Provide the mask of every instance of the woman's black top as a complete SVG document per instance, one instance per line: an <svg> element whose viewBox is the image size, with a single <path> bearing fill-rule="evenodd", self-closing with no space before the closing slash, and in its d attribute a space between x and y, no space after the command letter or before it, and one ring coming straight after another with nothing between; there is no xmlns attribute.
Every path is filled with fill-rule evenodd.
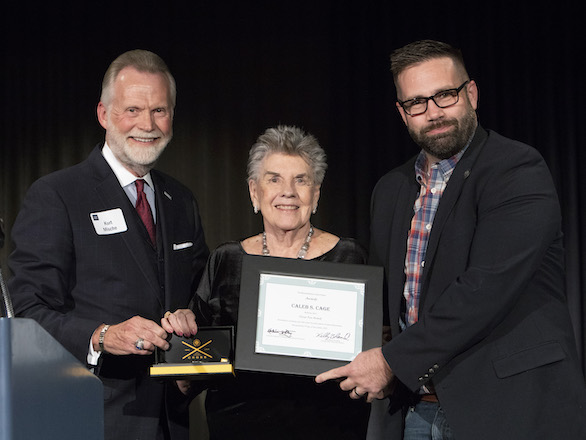
<svg viewBox="0 0 586 440"><path fill-rule="evenodd" d="M365 439L369 407L364 401L352 400L341 390L336 382L316 384L313 377L306 377L267 373L238 371L236 378L210 384L206 401L210 439ZM233 241L222 244L211 254L197 292L195 309L199 325L234 325L237 329L237 319L242 259L246 254L240 242ZM341 238L334 248L311 261L322 261L357 264L365 264L367 256L365 249L354 239Z"/></svg>

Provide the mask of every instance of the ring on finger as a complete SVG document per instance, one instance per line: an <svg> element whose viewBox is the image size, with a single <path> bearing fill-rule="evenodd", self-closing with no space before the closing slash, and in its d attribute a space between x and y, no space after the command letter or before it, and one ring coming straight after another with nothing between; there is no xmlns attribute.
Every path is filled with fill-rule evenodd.
<svg viewBox="0 0 586 440"><path fill-rule="evenodd" d="M137 350L143 350L144 348L144 340L142 338L138 338L136 342L135 341L135 346Z"/></svg>
<svg viewBox="0 0 586 440"><path fill-rule="evenodd" d="M173 314L169 311L167 311L166 313L165 311L164 318L165 318L169 319L168 318Z"/></svg>
<svg viewBox="0 0 586 440"><path fill-rule="evenodd" d="M360 398L364 397L367 393L361 394L358 393L355 387L353 390L353 391L356 396Z"/></svg>

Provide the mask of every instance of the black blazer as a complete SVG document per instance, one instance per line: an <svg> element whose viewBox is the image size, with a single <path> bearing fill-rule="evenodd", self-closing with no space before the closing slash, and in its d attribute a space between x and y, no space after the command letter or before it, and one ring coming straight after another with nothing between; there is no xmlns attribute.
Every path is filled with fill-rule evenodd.
<svg viewBox="0 0 586 440"><path fill-rule="evenodd" d="M561 216L555 188L545 162L533 148L479 128L471 144L457 165L442 196L434 221L425 258L418 323L401 332L398 325L402 302L406 245L415 200L419 190L414 171L415 158L384 176L377 184L372 197L370 263L386 267L388 314L394 338L383 347L383 354L404 388L415 393L431 379L456 439L586 439L586 393L565 298ZM370 439L385 426L400 430L400 423L378 419L374 410ZM390 401L398 408L406 405L405 393L398 392ZM394 411L394 416L401 419L401 411ZM393 438L401 438L396 430Z"/></svg>
<svg viewBox="0 0 586 440"><path fill-rule="evenodd" d="M177 181L156 170L151 171L156 191L157 233L158 246L156 250L148 241L145 228L98 146L84 162L41 178L30 187L12 231L12 238L16 247L8 262L14 275L9 283L16 315L35 319L79 360L85 364L92 332L102 323L115 324L137 315L159 323L165 311L187 307L208 255L196 202L191 192ZM104 382L106 438L156 438L165 394L173 394L176 390L149 379L148 368L153 356L113 356L105 354L101 358L97 374ZM96 233L91 215L118 209L122 211L127 231L105 235ZM181 436L171 438L186 438L187 432L183 426ZM172 432L174 421L168 421Z"/></svg>

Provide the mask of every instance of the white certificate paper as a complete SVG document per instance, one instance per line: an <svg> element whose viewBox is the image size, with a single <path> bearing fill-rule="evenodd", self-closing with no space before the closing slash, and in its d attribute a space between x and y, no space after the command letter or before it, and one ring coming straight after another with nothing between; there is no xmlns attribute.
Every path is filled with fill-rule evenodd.
<svg viewBox="0 0 586 440"><path fill-rule="evenodd" d="M365 283L362 283L268 274L261 274L259 286L259 304L255 350L258 353L350 361L362 350Z"/></svg>

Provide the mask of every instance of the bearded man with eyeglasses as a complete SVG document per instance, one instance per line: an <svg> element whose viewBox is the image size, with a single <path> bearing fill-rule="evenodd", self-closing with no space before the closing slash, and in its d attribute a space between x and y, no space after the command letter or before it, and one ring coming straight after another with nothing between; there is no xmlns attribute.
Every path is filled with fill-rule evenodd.
<svg viewBox="0 0 586 440"><path fill-rule="evenodd" d="M586 439L586 388L578 357L564 290L564 267L560 207L551 175L542 157L534 148L482 128L477 120L478 87L468 75L460 51L442 42L426 40L409 44L391 54L391 67L397 91L397 109L413 140L422 151L405 164L389 172L377 184L372 197L370 264L384 266L392 339L381 347L360 353L350 364L318 375L317 382L343 377L340 385L353 399L364 398L373 403L368 439L548 440Z"/></svg>

